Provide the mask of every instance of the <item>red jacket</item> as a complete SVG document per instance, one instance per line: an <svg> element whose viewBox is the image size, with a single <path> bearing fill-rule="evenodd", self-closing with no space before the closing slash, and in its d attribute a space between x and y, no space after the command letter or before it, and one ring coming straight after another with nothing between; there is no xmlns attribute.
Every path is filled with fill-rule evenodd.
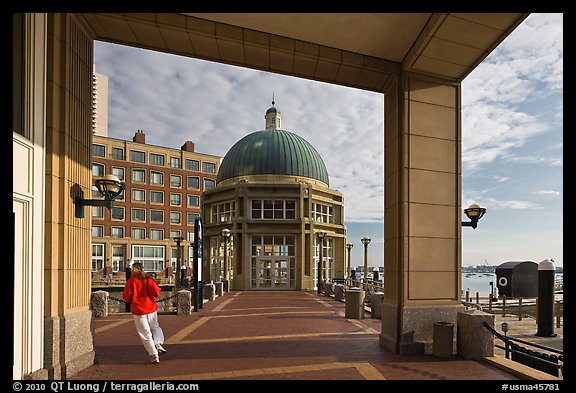
<svg viewBox="0 0 576 393"><path fill-rule="evenodd" d="M139 274L135 274L127 281L123 293L123 300L127 303L131 303L131 314L138 315L148 314L157 311L158 307L156 299L160 294L160 289L157 283L153 278L141 279Z"/></svg>

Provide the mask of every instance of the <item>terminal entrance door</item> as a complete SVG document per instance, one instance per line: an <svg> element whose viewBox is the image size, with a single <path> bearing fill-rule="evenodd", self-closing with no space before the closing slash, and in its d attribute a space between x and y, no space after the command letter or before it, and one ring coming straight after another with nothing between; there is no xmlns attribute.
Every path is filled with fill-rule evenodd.
<svg viewBox="0 0 576 393"><path fill-rule="evenodd" d="M254 289L268 289L272 290L287 289L294 289L290 279L291 263L292 258L276 256L264 256L256 258L255 274L256 280L252 283L256 285Z"/></svg>

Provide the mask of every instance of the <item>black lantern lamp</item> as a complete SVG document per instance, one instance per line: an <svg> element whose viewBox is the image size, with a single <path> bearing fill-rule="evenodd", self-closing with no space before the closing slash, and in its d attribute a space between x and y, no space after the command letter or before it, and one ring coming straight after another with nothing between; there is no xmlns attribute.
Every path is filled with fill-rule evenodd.
<svg viewBox="0 0 576 393"><path fill-rule="evenodd" d="M469 222L462 222L462 226L470 226L474 229L476 229L478 221L483 217L486 212L486 209L481 207L480 206L476 204L472 204L467 208L463 211L470 220Z"/></svg>
<svg viewBox="0 0 576 393"><path fill-rule="evenodd" d="M115 200L125 189L125 183L120 181L120 180L116 175L109 174L95 181L95 185L100 193L104 196L104 199L85 199L80 196L76 196L74 200L75 208L75 218L84 218L84 206L102 206L112 210Z"/></svg>

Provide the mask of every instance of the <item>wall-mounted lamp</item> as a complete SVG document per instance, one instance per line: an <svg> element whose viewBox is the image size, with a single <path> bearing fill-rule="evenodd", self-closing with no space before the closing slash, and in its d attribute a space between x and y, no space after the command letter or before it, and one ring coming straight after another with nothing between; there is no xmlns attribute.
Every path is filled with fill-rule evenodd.
<svg viewBox="0 0 576 393"><path fill-rule="evenodd" d="M102 206L111 209L114 205L115 200L122 192L125 188L125 183L120 181L120 180L116 175L109 174L95 181L95 185L100 193L104 196L104 199L85 199L81 196L76 196L74 200L75 208L75 218L84 218L84 206Z"/></svg>
<svg viewBox="0 0 576 393"><path fill-rule="evenodd" d="M477 204L473 204L468 207L468 208L463 211L470 220L469 222L462 222L462 226L470 226L474 229L476 229L478 221L481 219L486 212L486 209L481 207Z"/></svg>

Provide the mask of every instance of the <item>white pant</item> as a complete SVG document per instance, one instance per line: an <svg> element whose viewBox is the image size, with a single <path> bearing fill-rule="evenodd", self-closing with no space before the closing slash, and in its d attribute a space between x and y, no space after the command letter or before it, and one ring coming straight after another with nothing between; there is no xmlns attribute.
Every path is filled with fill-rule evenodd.
<svg viewBox="0 0 576 393"><path fill-rule="evenodd" d="M164 336L161 327L159 326L157 312L153 312L153 313L141 315L133 315L136 329L141 340L146 350L150 355L157 354L156 344L164 344Z"/></svg>

